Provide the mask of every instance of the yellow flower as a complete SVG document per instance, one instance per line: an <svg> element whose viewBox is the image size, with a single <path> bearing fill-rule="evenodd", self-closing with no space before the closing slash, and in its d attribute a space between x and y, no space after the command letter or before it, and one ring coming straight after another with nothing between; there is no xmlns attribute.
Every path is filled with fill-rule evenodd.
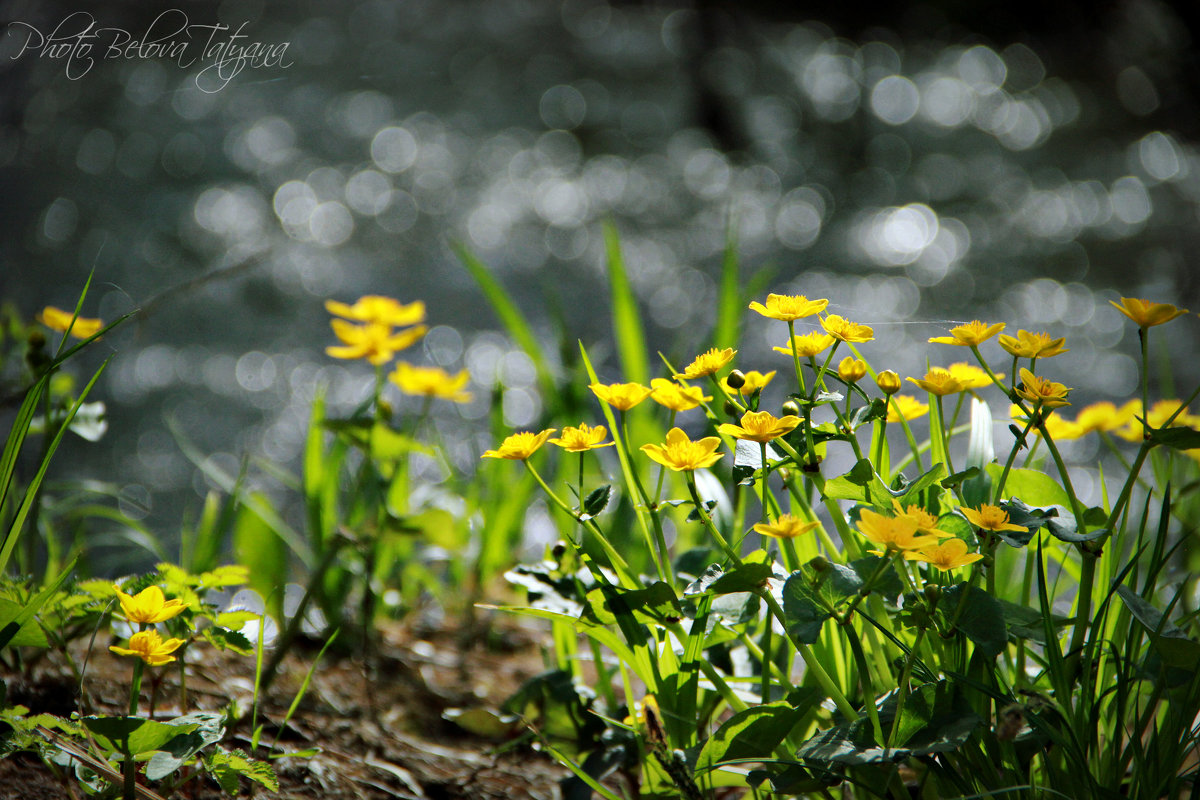
<svg viewBox="0 0 1200 800"><path fill-rule="evenodd" d="M1027 369L1023 368L1019 372L1021 383L1016 388L1017 394L1031 402L1049 408L1053 408L1070 405L1066 398L1069 388L1060 383L1054 382L1041 376L1036 376Z"/></svg>
<svg viewBox="0 0 1200 800"><path fill-rule="evenodd" d="M978 367L965 362L957 362L945 368L953 378L959 381L965 389L983 388L992 385L992 380L985 371ZM996 375L998 380L1003 381L1005 375L1001 373Z"/></svg>
<svg viewBox="0 0 1200 800"><path fill-rule="evenodd" d="M135 656L140 658L147 664L151 666L158 666L175 661L176 657L172 653L185 643L183 639L171 638L164 641L155 629L134 633L130 639L128 648L110 646L109 650L119 655Z"/></svg>
<svg viewBox="0 0 1200 800"><path fill-rule="evenodd" d="M946 538L954 535L937 528L938 518L916 504L910 504L905 510L900 504L898 500L893 498L893 508L897 517L907 517L913 519L917 525L917 533L921 535L933 536L939 538Z"/></svg>
<svg viewBox="0 0 1200 800"><path fill-rule="evenodd" d="M897 395L891 398L888 406L887 419L888 423L898 423L902 420L913 420L925 415L929 409L929 405L920 401L910 395Z"/></svg>
<svg viewBox="0 0 1200 800"><path fill-rule="evenodd" d="M550 443L554 444L570 452L584 452L591 449L615 445L613 441L601 443L608 433L604 426L590 426L582 422L578 427L565 427L560 438L549 439Z"/></svg>
<svg viewBox="0 0 1200 800"><path fill-rule="evenodd" d="M899 375L895 372L891 370L885 370L876 374L875 381L879 389L886 395L893 395L900 390L902 384Z"/></svg>
<svg viewBox="0 0 1200 800"><path fill-rule="evenodd" d="M1048 358L1070 351L1064 347L1065 337L1054 339L1046 332L1032 333L1025 330L1019 330L1016 337L1005 335L999 336L999 342L1002 348L1013 356L1020 358Z"/></svg>
<svg viewBox="0 0 1200 800"><path fill-rule="evenodd" d="M769 294L765 306L758 302L752 302L748 307L764 316L781 321L792 321L819 313L825 309L828 304L828 299L810 300L803 295L793 296L774 294Z"/></svg>
<svg viewBox="0 0 1200 800"><path fill-rule="evenodd" d="M645 444L640 448L654 461L675 471L690 471L711 466L725 454L715 452L722 441L717 437L707 437L693 442L682 429L675 427L667 433L665 445Z"/></svg>
<svg viewBox="0 0 1200 800"><path fill-rule="evenodd" d="M469 380L469 374L465 369L452 376L441 367L420 367L404 362L399 362L394 370L387 378L402 391L407 394L445 399L460 403L469 403L472 398L471 393L462 390Z"/></svg>
<svg viewBox="0 0 1200 800"><path fill-rule="evenodd" d="M59 332L67 332L69 327L70 335L82 339L88 338L100 331L104 325L101 319L95 318L74 317L73 312L63 310L53 306L47 306L35 316L36 320L52 330Z"/></svg>
<svg viewBox="0 0 1200 800"><path fill-rule="evenodd" d="M507 437L496 450L487 450L481 457L500 458L512 460L525 460L532 456L546 441L556 429L550 428L535 434L527 431L515 433Z"/></svg>
<svg viewBox="0 0 1200 800"><path fill-rule="evenodd" d="M850 343L864 343L874 340L873 329L866 325L855 323L845 319L838 315L829 315L821 319L821 324L826 333L838 340Z"/></svg>
<svg viewBox="0 0 1200 800"><path fill-rule="evenodd" d="M929 343L940 343L961 346L974 346L980 344L994 336L1005 328L1005 323L997 323L991 326L977 319L950 329L950 337L934 337L929 339Z"/></svg>
<svg viewBox="0 0 1200 800"><path fill-rule="evenodd" d="M793 351L801 357L812 357L822 352L833 344L835 340L832 336L815 331L806 334L793 336L790 346L772 348L777 352L787 355L792 355Z"/></svg>
<svg viewBox="0 0 1200 800"><path fill-rule="evenodd" d="M325 301L325 308L333 315L357 322L374 323L397 327L404 327L422 322L425 318L425 305L421 300L405 305L390 297L375 295L367 295L360 298L352 305L332 300Z"/></svg>
<svg viewBox="0 0 1200 800"><path fill-rule="evenodd" d="M787 415L781 418L777 418L767 411L748 411L740 418L741 426L725 423L718 427L719 432L740 439L764 443L784 435L795 429L800 422L800 418L793 415Z"/></svg>
<svg viewBox="0 0 1200 800"><path fill-rule="evenodd" d="M981 529L995 532L1004 531L1028 531L1026 527L1010 523L1008 513L999 507L991 504L981 504L978 510L966 507L962 507L958 510L976 527Z"/></svg>
<svg viewBox="0 0 1200 800"><path fill-rule="evenodd" d="M1043 424L1052 439L1058 441L1082 438L1089 431L1077 422L1068 420L1053 411L1042 411ZM1028 424L1028 418L1018 405L1013 404L1010 410L1010 415L1012 419L1023 427ZM1041 432L1040 428L1034 428L1034 432L1040 436Z"/></svg>
<svg viewBox="0 0 1200 800"><path fill-rule="evenodd" d="M684 386L663 378L656 378L651 381L652 392L650 396L652 400L676 412L680 412L694 408L705 402L712 401L712 396L705 396L701 388Z"/></svg>
<svg viewBox="0 0 1200 800"><path fill-rule="evenodd" d="M1111 401L1103 401L1086 406L1080 409L1076 418L1076 422L1086 432L1097 431L1112 432L1134 421L1134 415L1141 413L1141 404L1139 400L1131 400L1118 409ZM1139 421L1137 438L1141 438L1141 425Z"/></svg>
<svg viewBox="0 0 1200 800"><path fill-rule="evenodd" d="M753 530L763 535L785 539L794 539L816 528L820 523L815 521L809 522L789 514L783 514L774 523L761 523L753 525Z"/></svg>
<svg viewBox="0 0 1200 800"><path fill-rule="evenodd" d="M907 559L925 562L945 571L954 569L980 560L984 557L980 553L967 554L968 546L966 542L958 538L952 538L939 543L927 545L919 550L906 552L902 555Z"/></svg>
<svg viewBox="0 0 1200 800"><path fill-rule="evenodd" d="M1142 423L1135 416L1144 416L1149 428L1162 428L1181 405L1181 401L1177 399L1157 400L1144 415L1142 413L1140 401L1130 401L1123 406L1118 413L1124 414L1128 408L1129 417L1124 427L1115 431L1116 435L1132 442L1141 442L1144 435ZM1200 429L1200 416L1191 415L1186 408L1172 420L1172 427L1183 426Z"/></svg>
<svg viewBox="0 0 1200 800"><path fill-rule="evenodd" d="M863 361L847 356L841 360L838 366L838 375L844 381L851 384L856 383L866 375L867 369L867 364Z"/></svg>
<svg viewBox="0 0 1200 800"><path fill-rule="evenodd" d="M891 552L918 549L930 544L936 544L938 538L931 536L922 536L917 534L917 521L910 517L888 517L871 510L863 508L860 514L858 529L870 541L882 546L885 551ZM881 556L883 551L870 551Z"/></svg>
<svg viewBox="0 0 1200 800"><path fill-rule="evenodd" d="M636 383L622 383L618 384L592 384L588 386L600 400L621 411L626 411L634 407L651 395L652 388Z"/></svg>
<svg viewBox="0 0 1200 800"><path fill-rule="evenodd" d="M731 348L718 349L713 348L698 356L692 361L683 373L673 376L678 379L693 379L709 375L714 373L729 363L737 353Z"/></svg>
<svg viewBox="0 0 1200 800"><path fill-rule="evenodd" d="M186 608L185 603L177 598L166 602L163 591L157 586L152 585L135 595L130 595L122 591L118 586L114 586L125 618L131 623L144 624L154 624L173 618Z"/></svg>
<svg viewBox="0 0 1200 800"><path fill-rule="evenodd" d="M743 374L743 383L739 388L735 389L730 386L728 382L728 377L721 379L721 386L728 392L748 396L762 390L773 378L776 374L776 371L772 371L765 374L757 371L748 371Z"/></svg>
<svg viewBox="0 0 1200 800"><path fill-rule="evenodd" d="M965 387L962 382L955 378L951 372L944 368L934 367L929 369L923 379L909 378L907 379L936 396L943 396L963 391Z"/></svg>
<svg viewBox="0 0 1200 800"><path fill-rule="evenodd" d="M338 319L332 319L331 325L336 336L343 345L326 347L326 353L332 357L350 360L364 358L374 365L378 366L391 360L395 353L409 347L425 335L428 327L421 325L394 334L390 325L374 322L357 325Z"/></svg>
<svg viewBox="0 0 1200 800"><path fill-rule="evenodd" d="M1122 297L1120 303L1109 301L1112 305L1142 328L1147 328L1168 322L1189 312L1185 309L1180 309L1169 303L1155 303L1148 300Z"/></svg>

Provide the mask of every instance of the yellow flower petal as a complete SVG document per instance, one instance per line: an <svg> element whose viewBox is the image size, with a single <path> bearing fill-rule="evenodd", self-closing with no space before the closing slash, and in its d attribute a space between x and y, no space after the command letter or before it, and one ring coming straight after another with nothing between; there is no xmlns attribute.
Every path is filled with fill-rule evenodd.
<svg viewBox="0 0 1200 800"><path fill-rule="evenodd" d="M652 460L675 471L690 471L711 466L725 454L715 452L722 442L718 437L707 437L693 442L682 429L675 427L667 433L665 444L645 444L640 448Z"/></svg>
<svg viewBox="0 0 1200 800"><path fill-rule="evenodd" d="M979 320L972 321L955 327L950 330L951 337L934 337L929 339L929 343L941 343L962 346L969 346L978 345L991 338L1005 328L1005 323L998 323L989 325Z"/></svg>
<svg viewBox="0 0 1200 800"><path fill-rule="evenodd" d="M512 460L525 460L532 456L547 440L556 429L550 428L535 434L527 431L515 433L507 437L496 450L487 450L481 457L488 458L500 458Z"/></svg>

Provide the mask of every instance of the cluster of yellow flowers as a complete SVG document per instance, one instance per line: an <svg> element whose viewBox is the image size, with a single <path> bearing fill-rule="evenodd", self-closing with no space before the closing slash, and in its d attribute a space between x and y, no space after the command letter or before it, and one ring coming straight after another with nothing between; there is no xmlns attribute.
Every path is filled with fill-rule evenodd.
<svg viewBox="0 0 1200 800"><path fill-rule="evenodd" d="M332 330L342 344L328 347L326 353L335 358L351 360L364 359L378 367L390 362L398 352L405 350L420 340L429 331L424 322L426 311L423 301L404 304L387 296L367 295L350 304L327 299L324 307L336 317L331 322ZM454 375L439 367L423 367L399 361L387 379L406 394L449 400L458 403L469 403L473 395L463 390L470 378L465 369Z"/></svg>
<svg viewBox="0 0 1200 800"><path fill-rule="evenodd" d="M122 609L122 613L126 620L143 628L130 637L129 647L110 646L110 650L116 654L138 657L148 665L159 666L177 660L173 653L186 642L178 638L163 639L154 628L144 629L148 625L153 625L171 619L183 611L187 606L179 599L167 601L163 592L158 586L150 586L135 595L129 595L116 586L116 591Z"/></svg>
<svg viewBox="0 0 1200 800"><path fill-rule="evenodd" d="M1059 417L1053 410L1069 405L1069 387L1033 372L1037 361L1066 353L1065 340L1044 332L1018 331L1016 336L1002 334L1006 324L975 320L952 328L947 336L932 337L929 342L969 348L978 356L980 367L964 362L929 368L924 376L907 379L936 398L995 385L1021 402L1013 406L1014 420L1035 413L1053 437L1071 438L1093 431L1109 431L1134 441L1142 438L1142 402L1134 400L1119 408L1107 401L1083 408L1073 423ZM738 424L717 424L717 433L737 439L764 444L785 437L803 422L795 413L778 417L767 411L746 409L735 401L753 396L769 384L776 373L734 371L719 380L715 374L731 363L737 351L714 348L699 355L672 380L655 379L649 387L635 383L593 384L589 387L598 399L622 413L649 399L671 410L672 424L675 414L705 405L713 399L686 382L708 376L733 407L743 411ZM892 517L866 508L862 510L858 530L881 549L871 552L900 554L947 571L984 558L968 552L968 542L936 529L937 520L917 505L902 510L898 504ZM794 321L823 313L829 300L770 293L765 303L753 302L749 308L766 317L788 323L790 342L773 350L793 358L798 371L801 357L817 370L816 356L839 343L864 343L874 340L873 328L830 313L819 318L820 330L795 335ZM670 427L665 442L643 444L640 448L651 460L674 471L688 472L714 466L722 457L720 436L709 436L693 440L680 427ZM548 441L574 453L605 446L606 429L585 424L564 430L559 439L549 439L555 429L511 434L497 449L485 452L483 457L527 460ZM885 369L873 378L888 402L887 421L913 420L929 412L929 405L912 396L898 394L903 382L895 372ZM1123 297L1115 306L1143 329L1170 321L1188 312L1171 305ZM976 509L958 509L979 531L1025 530L1009 521L1008 514L999 507L985 504ZM753 526L762 535L785 539L797 537L818 527L816 522L787 515ZM1004 374L990 370L977 348L993 338L1012 357L1019 381L1006 388ZM836 375L847 384L859 383L870 371L866 362L848 355L837 364ZM1179 401L1160 401L1144 417L1153 428L1164 424L1179 408ZM1200 418L1182 412L1175 419L1200 428ZM1019 359L1029 359L1029 368L1018 366Z"/></svg>

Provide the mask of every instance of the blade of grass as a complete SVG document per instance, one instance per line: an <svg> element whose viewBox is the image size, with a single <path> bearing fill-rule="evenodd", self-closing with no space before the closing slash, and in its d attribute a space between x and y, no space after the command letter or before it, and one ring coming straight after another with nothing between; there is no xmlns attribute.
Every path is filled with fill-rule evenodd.
<svg viewBox="0 0 1200 800"><path fill-rule="evenodd" d="M718 304L716 322L711 345L716 348L736 348L740 337L740 322L746 301L740 291L739 262L737 251L738 241L735 223L731 217L726 234L726 241L722 261L722 274L718 297Z"/></svg>
<svg viewBox="0 0 1200 800"><path fill-rule="evenodd" d="M478 259L465 244L459 241L451 241L450 246L460 261L472 276L513 339L526 353L534 363L544 396L549 399L555 395L556 387L553 372L543 350L528 321L508 293L483 262Z"/></svg>
<svg viewBox="0 0 1200 800"><path fill-rule="evenodd" d="M649 367L644 330L636 298L629 280L621 252L618 232L614 223L607 221L603 225L612 300L614 335L625 381L649 385Z"/></svg>

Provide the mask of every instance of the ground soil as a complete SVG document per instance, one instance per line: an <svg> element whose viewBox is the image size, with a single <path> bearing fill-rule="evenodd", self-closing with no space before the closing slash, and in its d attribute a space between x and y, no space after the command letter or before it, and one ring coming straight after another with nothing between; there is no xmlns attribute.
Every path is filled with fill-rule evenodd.
<svg viewBox="0 0 1200 800"><path fill-rule="evenodd" d="M447 708L495 709L526 679L543 670L542 631L503 617L464 630L406 624L385 625L376 655L365 658L359 652L321 659L305 697L286 730L278 729L317 652L297 647L260 706L260 720L269 723L261 741L285 753L318 748L318 755L273 760L281 784L277 794L244 780L239 797L367 799L385 798L538 800L559 797L558 782L568 773L528 745L513 743L519 729L490 738L472 734L443 716ZM8 686L10 702L57 715L123 713L128 701L130 661L110 655L104 642L93 647L82 685L63 668L62 659L45 658L22 672L0 672ZM232 700L247 711L253 699L254 659L195 645L187 652L189 710L223 710ZM42 800L86 797L73 775L51 769L34 754L18 754L0 761L0 800ZM157 667L153 672L162 675L156 717L169 718L179 715L177 670ZM212 779L201 775L170 796L198 800L225 797ZM250 750L251 726L247 718L222 744L228 749ZM144 687L142 711L146 712L150 687Z"/></svg>

